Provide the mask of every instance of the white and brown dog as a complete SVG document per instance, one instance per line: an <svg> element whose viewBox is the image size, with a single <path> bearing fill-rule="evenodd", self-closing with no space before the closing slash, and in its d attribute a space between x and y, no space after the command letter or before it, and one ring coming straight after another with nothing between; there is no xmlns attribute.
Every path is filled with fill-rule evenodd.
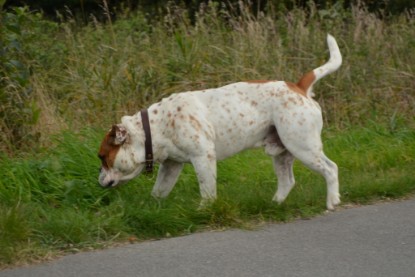
<svg viewBox="0 0 415 277"><path fill-rule="evenodd" d="M305 74L297 84L283 81L255 81L234 83L218 88L174 94L151 106L146 110L131 116L123 116L120 124L114 125L102 142L99 153L102 164L99 181L103 187L114 187L139 175L147 165L150 170L153 161L160 163L158 175L152 193L154 197L166 197L175 185L184 163L190 162L194 166L199 183L202 202L216 198L216 161L224 159L248 148L264 146L266 153L272 157L275 171L278 178L278 189L273 199L279 203L283 202L294 185L293 162L295 157L308 167L324 176L327 183L327 208L332 209L340 203L337 165L327 158L323 151L321 136L323 122L321 109L317 102L312 99L312 87L315 82L338 69L342 62L341 54L335 39L328 34L327 41L331 57L327 63Z"/></svg>

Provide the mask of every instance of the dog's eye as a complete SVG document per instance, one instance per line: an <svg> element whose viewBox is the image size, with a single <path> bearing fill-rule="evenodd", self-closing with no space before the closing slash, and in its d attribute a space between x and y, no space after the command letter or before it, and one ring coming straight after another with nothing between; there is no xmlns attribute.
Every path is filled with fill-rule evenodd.
<svg viewBox="0 0 415 277"><path fill-rule="evenodd" d="M107 162L104 155L98 154L98 158L100 159L102 163L102 167L107 168L108 168Z"/></svg>

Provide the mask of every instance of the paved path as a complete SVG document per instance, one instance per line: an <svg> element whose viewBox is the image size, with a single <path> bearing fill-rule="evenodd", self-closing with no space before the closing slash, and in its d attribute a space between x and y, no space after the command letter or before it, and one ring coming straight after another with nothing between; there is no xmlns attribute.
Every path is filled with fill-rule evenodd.
<svg viewBox="0 0 415 277"><path fill-rule="evenodd" d="M126 276L149 276L153 277L166 276L295 276L377 276L415 276L415 199L405 201L388 203L343 210L309 220L299 220L292 223L268 225L255 231L239 230L199 233L187 236L124 246L101 251L70 255L49 263L10 270L0 271L0 276L32 277L85 276L111 277Z"/></svg>

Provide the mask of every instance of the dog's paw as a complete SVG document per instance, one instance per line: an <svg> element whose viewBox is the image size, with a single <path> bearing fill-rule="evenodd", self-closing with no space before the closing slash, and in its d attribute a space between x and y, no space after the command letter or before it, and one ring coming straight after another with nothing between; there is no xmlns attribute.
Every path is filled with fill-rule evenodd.
<svg viewBox="0 0 415 277"><path fill-rule="evenodd" d="M279 189L276 194L274 196L272 200L273 201L279 203L277 204L282 204L285 200L287 197L287 193L282 193Z"/></svg>
<svg viewBox="0 0 415 277"><path fill-rule="evenodd" d="M199 211L201 210L205 210L211 207L212 205L215 201L215 199L207 198L209 199L202 199L200 202L198 209Z"/></svg>
<svg viewBox="0 0 415 277"><path fill-rule="evenodd" d="M330 195L328 196L327 201L327 209L330 210L334 210L335 206L339 205L341 201L340 200L340 194L336 193L337 194Z"/></svg>
<svg viewBox="0 0 415 277"><path fill-rule="evenodd" d="M162 197L161 198L161 193L159 191L155 191L153 190L151 194L152 197L156 199L161 199Z"/></svg>

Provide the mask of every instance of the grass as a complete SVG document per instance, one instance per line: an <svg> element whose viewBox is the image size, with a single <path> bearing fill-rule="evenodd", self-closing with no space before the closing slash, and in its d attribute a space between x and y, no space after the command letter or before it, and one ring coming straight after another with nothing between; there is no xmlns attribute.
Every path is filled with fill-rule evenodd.
<svg viewBox="0 0 415 277"><path fill-rule="evenodd" d="M340 70L316 85L316 98L324 109L326 123L337 128L366 125L367 120L414 127L415 109L413 82L415 74L415 17L409 13L383 20L370 13L364 8L343 9L337 5L323 11L311 6L310 14L297 8L286 12L271 10L267 13L254 16L247 6L236 7L234 11L220 11L214 2L200 10L192 23L186 11L172 6L164 17L148 19L141 13L118 14L117 21L103 25L93 18L87 26L81 26L69 15L59 23L47 21L40 15L20 9L15 17L8 17L10 29L4 28L7 50L19 45L19 50L6 52L3 61L11 66L4 72L5 94L7 101L0 102L1 126L4 131L0 135L2 150L13 154L15 145L24 150L40 145L50 145L49 134L58 133L63 129L81 130L86 125L99 129L117 122L122 115L130 114L174 92L209 88L241 80L270 79L297 81L302 74L324 63L327 59L326 34L331 33L337 38L344 60ZM18 60L20 67L12 67Z"/></svg>
<svg viewBox="0 0 415 277"><path fill-rule="evenodd" d="M367 203L381 199L402 197L415 191L415 108L413 84L415 73L415 19L411 13L382 20L361 7L343 11L338 5L323 11L311 7L310 14L297 8L285 13L274 11L254 16L248 7L240 6L237 13L232 11L225 12L210 4L201 9L192 23L186 12L177 7L169 9L164 17L150 20L140 13L119 14L116 21L104 25L93 18L87 26L81 26L70 16L60 22L50 22L41 15L21 9L0 18L6 27L0 30L4 47L0 61L9 67L0 67L0 156L0 267L33 262L65 253L105 247L114 243L167 237L191 233L208 228L250 228L259 222L268 221L286 222L298 218L308 218L325 211L326 187L323 178L296 163L295 172L297 184L283 205L271 202L277 186L270 159L260 150L247 151L218 163L218 200L206 209L198 210L200 198L197 181L192 167L186 165L175 188L167 199L158 201L149 196L156 176L142 176L121 187L111 190L102 190L97 184L99 161L96 156L99 143L108 127L125 114L131 114L171 93L221 85L235 81L253 79L280 79L295 81L305 72L325 62L327 58L326 34L330 32L337 38L344 60L341 70L321 81L315 88L318 100L323 109L326 128L324 134L325 152L339 167L343 203Z"/></svg>
<svg viewBox="0 0 415 277"><path fill-rule="evenodd" d="M48 258L58 254L105 247L117 242L160 238L186 234L207 228L250 228L260 221L288 221L298 218L308 218L325 211L326 186L322 177L310 171L299 163L295 163L296 186L284 204L278 205L270 200L276 190L276 179L273 172L271 161L260 149L247 151L218 163L218 200L206 209L198 210L200 199L197 182L192 166L186 166L175 188L167 199L159 201L149 196L156 176L142 176L116 189L104 190L97 185L99 162L95 153L102 133L92 129L88 129L79 134L65 133L56 137L56 145L52 150L31 158L5 158L1 160L2 176L0 183L0 261L1 266ZM415 191L415 177L411 173L415 165L415 130L400 129L392 133L386 128L373 126L339 132L325 131L325 148L328 156L338 163L339 167L343 203L368 203L372 201L401 197Z"/></svg>

